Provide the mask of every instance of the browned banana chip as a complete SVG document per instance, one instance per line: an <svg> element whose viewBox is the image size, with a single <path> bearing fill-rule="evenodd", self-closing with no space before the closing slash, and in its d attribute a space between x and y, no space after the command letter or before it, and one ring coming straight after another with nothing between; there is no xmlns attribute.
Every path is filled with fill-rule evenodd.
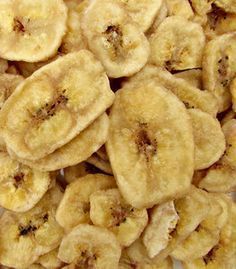
<svg viewBox="0 0 236 269"><path fill-rule="evenodd" d="M127 87L120 90L116 93L116 99L110 114L110 130L106 148L117 183L122 195L128 203L137 208L150 207L158 203L184 195L189 189L193 171L193 138L191 124L187 111L183 105L174 94L151 81L134 89Z"/></svg>
<svg viewBox="0 0 236 269"><path fill-rule="evenodd" d="M108 79L101 64L96 59L91 52L84 50L77 52L68 54L45 66L40 69L22 83L8 100L1 112L1 126L3 128L3 136L8 148L14 152L19 158L31 160L36 160L44 157L67 143L82 131L111 105L114 99L114 95L110 88Z"/></svg>

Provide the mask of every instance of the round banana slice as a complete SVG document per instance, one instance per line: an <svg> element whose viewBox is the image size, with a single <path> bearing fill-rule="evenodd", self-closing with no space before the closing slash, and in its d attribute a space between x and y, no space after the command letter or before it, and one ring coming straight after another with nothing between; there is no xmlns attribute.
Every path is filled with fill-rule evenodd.
<svg viewBox="0 0 236 269"><path fill-rule="evenodd" d="M236 191L236 169L220 161L219 161L208 169L206 174L202 179L198 185L199 188L206 190L210 192L227 192Z"/></svg>
<svg viewBox="0 0 236 269"><path fill-rule="evenodd" d="M56 186L47 192L37 205L32 209L24 213L14 213L6 210L0 219L0 263L3 265L16 268L27 268L32 264L42 255L56 248L59 244L63 235L63 230L57 223L55 219L55 210L62 196L60 189Z"/></svg>
<svg viewBox="0 0 236 269"><path fill-rule="evenodd" d="M48 190L51 180L50 174L47 172L41 172L37 170L32 169L22 164L17 161L11 159L8 154L4 152L0 152L0 205L5 208L14 211L19 212L23 212L33 208L46 192Z"/></svg>
<svg viewBox="0 0 236 269"><path fill-rule="evenodd" d="M156 204L163 202L174 197L176 198L185 194L189 189L193 171L193 149L194 145L191 124L186 110L183 104L170 92L164 88L155 84L150 81L134 89L127 87L116 92L116 99L110 114L110 127L108 139L106 147L113 171L120 191L127 202L136 208L151 207ZM129 167L126 166L128 161Z"/></svg>
<svg viewBox="0 0 236 269"><path fill-rule="evenodd" d="M179 217L175 209L173 201L171 201L154 207L151 212L150 219L149 223L145 230L143 234L143 243L147 250L148 256L153 259L162 250L166 248L168 244L171 239L171 233L176 227Z"/></svg>
<svg viewBox="0 0 236 269"><path fill-rule="evenodd" d="M48 1L34 0L32 3L27 0L7 0L0 2L0 17L2 18L0 24L0 38L1 42L0 53L1 57L9 60L33 62L44 60L55 54L60 45L62 38L66 31L67 10L66 6L62 0L52 0Z"/></svg>
<svg viewBox="0 0 236 269"><path fill-rule="evenodd" d="M170 71L178 70L182 70L201 67L202 57L203 50L205 45L205 36L202 27L198 24L187 20L181 17L177 16L172 16L166 18L160 25L155 33L151 36L150 40L150 44L151 50L149 62L156 65L162 67L166 67Z"/></svg>
<svg viewBox="0 0 236 269"><path fill-rule="evenodd" d="M8 61L4 59L1 59L0 57L0 74L3 73L5 73L8 68Z"/></svg>
<svg viewBox="0 0 236 269"><path fill-rule="evenodd" d="M99 190L113 188L115 187L115 182L113 177L101 174L95 174L93 175L88 175L78 179L68 185L67 185L64 196L60 203L56 213L56 219L61 226L67 231L71 229L77 225L83 223L90 223L90 198L91 194Z"/></svg>
<svg viewBox="0 0 236 269"><path fill-rule="evenodd" d="M139 71L146 63L148 59L150 50L149 47L149 43L138 25L132 21L125 9L125 8L119 1L113 0L96 0L91 3L86 12L82 22L83 33L87 39L90 50L94 53L104 66L109 77L113 77L116 78L126 76L130 76ZM137 6L137 1L132 1L133 5ZM147 3L147 1L142 1L142 3Z"/></svg>
<svg viewBox="0 0 236 269"><path fill-rule="evenodd" d="M190 4L190 1L186 0L166 0L167 5L168 9L168 15L171 16L179 16L186 19L190 19L192 18L194 14Z"/></svg>
<svg viewBox="0 0 236 269"><path fill-rule="evenodd" d="M108 189L110 190L95 191L90 197L90 217L94 225L107 228L114 233L118 241L121 245L126 247L132 244L140 235L144 229L147 224L148 220L148 215L146 209L136 209L131 206L124 201L119 192L118 189Z"/></svg>
<svg viewBox="0 0 236 269"><path fill-rule="evenodd" d="M203 60L203 81L204 89L208 90L214 93L218 100L219 108L219 112L224 111L230 107L231 103L230 84L236 73L236 60L235 56L236 46L236 36L235 33L225 34L216 38L207 43L204 53Z"/></svg>
<svg viewBox="0 0 236 269"><path fill-rule="evenodd" d="M143 0L139 1L133 0L119 0L124 6L129 15L132 19L138 26L139 29L144 32L147 31L152 24L156 16L161 8L164 1L165 0Z"/></svg>
<svg viewBox="0 0 236 269"><path fill-rule="evenodd" d="M113 233L104 228L94 226L86 224L80 224L74 228L71 232L64 237L61 243L59 250L58 256L61 261L68 263L74 263L76 266L76 268L80 268L113 269L118 269L118 265L121 254L121 248L116 238Z"/></svg>
<svg viewBox="0 0 236 269"><path fill-rule="evenodd" d="M137 87L143 81L144 85L146 84L146 80L155 80L159 84L163 85L166 88L171 91L184 103L187 108L198 108L205 112L210 114L215 117L217 113L218 109L218 105L217 100L211 92L207 91L203 91L193 86L182 78L177 78L169 72L163 68L159 68L155 66L151 65L147 65L147 66L134 76L127 81L124 85L129 85L133 87Z"/></svg>
<svg viewBox="0 0 236 269"><path fill-rule="evenodd" d="M175 77L184 79L185 80L194 87L198 88L199 89L203 90L202 81L202 71L199 69L190 69L185 71L184 71L174 74Z"/></svg>
<svg viewBox="0 0 236 269"><path fill-rule="evenodd" d="M31 160L36 160L44 157L70 141L84 129L110 106L114 99L114 94L110 88L108 79L101 65L89 51L85 50L80 50L79 52L71 53L45 66L37 71L22 83L8 100L1 112L1 127L3 127L3 136L8 148L14 152L19 158Z"/></svg>
<svg viewBox="0 0 236 269"><path fill-rule="evenodd" d="M63 262L57 257L59 248L57 248L39 257L39 259L37 261L38 265L39 264L45 268L50 269L61 268L63 266Z"/></svg>
<svg viewBox="0 0 236 269"><path fill-rule="evenodd" d="M90 164L91 164L96 167L104 173L112 175L113 173L111 166L109 162L110 161L106 161L99 157L98 154L94 153L96 154L94 154L85 161L89 163Z"/></svg>
<svg viewBox="0 0 236 269"><path fill-rule="evenodd" d="M226 147L224 134L222 131L219 121L207 113L203 112L198 109L189 109L188 111L190 115L192 121L194 140L195 145L194 160L194 166L195 170L204 169L210 166L218 160L224 153Z"/></svg>
<svg viewBox="0 0 236 269"><path fill-rule="evenodd" d="M30 161L22 159L19 159L21 162L33 168L37 169L41 171L54 171L66 167L74 165L83 161L87 159L95 152L106 142L108 134L109 122L108 116L104 113L78 135L68 143L63 146L52 153L41 159L34 161ZM11 153L14 158L14 153Z"/></svg>

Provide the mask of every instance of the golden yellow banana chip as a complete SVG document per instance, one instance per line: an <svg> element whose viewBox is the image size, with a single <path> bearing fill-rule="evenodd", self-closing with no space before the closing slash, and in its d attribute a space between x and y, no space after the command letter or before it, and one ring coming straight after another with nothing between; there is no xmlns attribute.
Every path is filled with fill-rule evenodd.
<svg viewBox="0 0 236 269"><path fill-rule="evenodd" d="M32 160L36 160L44 157L70 141L91 123L97 117L101 114L112 104L114 97L109 85L108 79L101 65L89 51L85 50L80 50L79 52L71 53L47 65L40 69L22 83L8 100L1 112L1 126L3 128L3 136L8 148L14 152L19 158Z"/></svg>
<svg viewBox="0 0 236 269"><path fill-rule="evenodd" d="M128 87L122 89L116 93L116 99L110 114L110 129L106 147L111 164L113 172L122 195L128 203L137 208L147 207L151 207L156 204L175 197L176 198L185 194L189 189L193 171L193 139L191 125L187 112L183 104L170 92L164 88L155 84L151 82L134 89Z"/></svg>
<svg viewBox="0 0 236 269"><path fill-rule="evenodd" d="M54 55L59 47L66 30L67 10L66 6L62 0L50 0L46 1L36 0L30 2L27 0L8 0L0 2L0 17L2 18L0 24L0 41L1 39L0 56L3 58L10 60L34 62L45 60Z"/></svg>
<svg viewBox="0 0 236 269"><path fill-rule="evenodd" d="M80 224L73 229L70 233L65 236L62 241L60 246L58 255L59 259L68 264L73 263L75 266L75 268L86 268L109 269L118 269L118 265L121 254L121 248L114 234L106 229L104 228L86 224Z"/></svg>

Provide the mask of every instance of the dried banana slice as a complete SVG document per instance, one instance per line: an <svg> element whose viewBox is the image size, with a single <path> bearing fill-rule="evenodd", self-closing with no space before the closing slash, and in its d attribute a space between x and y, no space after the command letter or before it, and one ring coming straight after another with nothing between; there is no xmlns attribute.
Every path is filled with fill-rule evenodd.
<svg viewBox="0 0 236 269"><path fill-rule="evenodd" d="M186 19L190 19L192 18L194 14L190 4L190 1L186 0L166 0L167 5L168 9L168 15L171 16L179 16Z"/></svg>
<svg viewBox="0 0 236 269"><path fill-rule="evenodd" d="M105 111L113 102L114 95L110 88L108 79L101 65L89 51L84 50L75 53L71 53L47 65L40 69L22 83L8 100L1 112L3 132L3 136L7 145L19 158L32 160L36 160L42 158L67 143L77 135L84 129L97 117Z"/></svg>
<svg viewBox="0 0 236 269"><path fill-rule="evenodd" d="M0 219L0 263L3 265L16 268L26 268L36 261L40 256L56 248L59 244L63 235L63 230L57 223L55 219L55 210L62 196L60 189L56 186L47 192L43 198L34 208L27 212L23 213L14 213L6 210Z"/></svg>
<svg viewBox="0 0 236 269"><path fill-rule="evenodd" d="M62 200L61 201L56 213L56 218L58 222L65 230L69 230L79 224L84 223L90 223L90 201L89 201L91 194L99 190L113 188L115 187L115 182L113 177L101 174L95 174L93 175L88 175L78 179L68 185L67 186Z"/></svg>
<svg viewBox="0 0 236 269"><path fill-rule="evenodd" d="M145 245L149 257L152 258L159 254L160 251L166 248L168 244L171 239L171 233L176 227L179 217L175 209L173 201L171 201L154 207L151 212L150 219L149 223L145 230L143 234L143 244Z"/></svg>
<svg viewBox="0 0 236 269"><path fill-rule="evenodd" d="M182 70L201 67L202 57L203 50L205 45L205 36L202 27L198 24L187 20L181 17L177 16L172 16L166 18L160 25L155 33L151 36L150 40L150 44L151 50L149 62L156 65L162 67L166 67L170 71L178 70Z"/></svg>
<svg viewBox="0 0 236 269"><path fill-rule="evenodd" d="M176 198L186 193L189 189L193 171L193 139L191 125L187 112L183 104L178 100L176 96L164 88L155 84L151 81L134 89L128 87L116 92L116 99L110 113L110 127L108 139L106 147L113 171L120 191L122 195L128 203L137 208L149 207L175 197ZM127 169L127 162L130 164Z"/></svg>
<svg viewBox="0 0 236 269"><path fill-rule="evenodd" d="M203 90L202 81L202 71L199 69L190 69L185 71L184 71L174 74L175 77L184 79L185 80L194 87L198 88L199 89Z"/></svg>
<svg viewBox="0 0 236 269"><path fill-rule="evenodd" d="M66 31L67 10L66 6L62 0L53 0L47 1L35 0L32 2L25 0L8 0L6 1L1 1L0 6L0 17L2 18L0 24L0 41L1 39L0 56L3 58L10 60L33 62L44 60L55 54L60 45L62 38Z"/></svg>
<svg viewBox="0 0 236 269"><path fill-rule="evenodd" d="M118 240L121 245L126 247L132 244L140 235L144 229L147 224L148 220L148 215L146 209L136 209L126 203L119 193L118 189L111 189L94 192L90 197L90 217L94 225L107 228L114 233Z"/></svg>
<svg viewBox="0 0 236 269"><path fill-rule="evenodd" d="M19 159L21 162L41 171L52 171L77 164L87 159L95 152L106 142L108 134L109 122L108 116L104 113L78 135L68 143L63 146L52 153L41 159L34 161L28 161L23 159ZM13 152L11 156L14 156Z"/></svg>
<svg viewBox="0 0 236 269"><path fill-rule="evenodd" d="M143 32L147 31L148 29L152 24L156 16L161 8L164 1L165 0L143 0L139 1L131 0L119 0L124 6L129 15L132 19L138 26Z"/></svg>
<svg viewBox="0 0 236 269"><path fill-rule="evenodd" d="M108 174L112 175L113 173L111 166L109 162L110 161L106 161L101 158L95 153L96 154L94 154L85 161L89 163L90 164L91 164L96 167L103 172L107 174Z"/></svg>
<svg viewBox="0 0 236 269"><path fill-rule="evenodd" d="M204 53L203 60L203 81L204 89L208 90L214 93L218 100L219 108L219 112L225 111L231 104L231 96L229 87L232 80L236 74L236 60L235 56L236 46L235 39L236 41L236 36L233 32L229 34L225 34L216 38L207 43Z"/></svg>
<svg viewBox="0 0 236 269"><path fill-rule="evenodd" d="M227 192L236 191L236 169L220 161L215 164L208 169L206 174L202 179L198 185L199 188L204 189L210 192Z"/></svg>
<svg viewBox="0 0 236 269"><path fill-rule="evenodd" d="M74 263L77 268L81 268L114 269L118 269L118 265L121 254L121 248L113 233L104 228L94 226L86 224L81 224L76 227L68 234L64 237L61 243L59 250L58 256L61 261L68 263Z"/></svg>
<svg viewBox="0 0 236 269"><path fill-rule="evenodd" d="M190 115L192 121L194 141L195 145L194 162L194 166L195 170L204 169L210 166L218 160L224 153L226 146L224 134L222 131L219 121L207 113L203 112L198 109L189 109L188 111Z"/></svg>
<svg viewBox="0 0 236 269"><path fill-rule="evenodd" d="M182 78L177 78L169 72L163 68L159 68L152 65L148 65L134 76L127 81L125 85L135 86L136 87L143 81L145 86L146 80L154 79L158 83L162 85L166 88L171 91L184 103L187 108L198 108L205 112L209 113L213 116L216 116L218 108L217 100L213 94L208 91L203 91L193 86Z"/></svg>
<svg viewBox="0 0 236 269"><path fill-rule="evenodd" d="M149 44L145 36L139 27L131 19L123 6L119 1L113 0L94 0L90 5L86 11L82 24L83 32L87 39L90 50L94 53L103 64L109 77L118 78L116 77L130 76L137 72L146 64L149 54ZM136 7L138 2L133 1Z"/></svg>
<svg viewBox="0 0 236 269"><path fill-rule="evenodd" d="M37 170L32 169L26 166L21 164L17 161L11 159L8 154L4 152L0 152L0 205L3 207L13 211L19 212L23 212L33 208L46 192L48 190L51 180L50 174L47 172L41 172Z"/></svg>
<svg viewBox="0 0 236 269"><path fill-rule="evenodd" d="M38 265L39 264L45 268L50 269L61 268L63 264L63 262L57 257L58 253L58 248L55 249L39 257L39 259L37 261Z"/></svg>
<svg viewBox="0 0 236 269"><path fill-rule="evenodd" d="M1 59L0 57L0 74L3 73L5 73L8 68L8 61L4 59Z"/></svg>

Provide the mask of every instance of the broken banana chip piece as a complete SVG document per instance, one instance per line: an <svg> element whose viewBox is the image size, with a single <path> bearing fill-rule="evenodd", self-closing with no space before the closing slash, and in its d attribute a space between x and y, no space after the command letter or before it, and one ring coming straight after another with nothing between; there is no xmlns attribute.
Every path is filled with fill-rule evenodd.
<svg viewBox="0 0 236 269"><path fill-rule="evenodd" d="M90 217L94 225L107 228L111 231L116 235L117 239L121 245L126 247L132 244L140 235L144 229L147 224L148 220L148 215L146 209L136 209L126 203L119 193L118 189L110 189L108 190L103 190L95 192L90 196Z"/></svg>
<svg viewBox="0 0 236 269"><path fill-rule="evenodd" d="M148 41L138 25L130 18L124 6L119 1L113 0L96 0L91 2L85 13L82 23L83 32L86 38L90 49L103 64L109 77L116 78L126 76L130 76L139 71L146 63L148 59L150 50ZM137 6L136 1L134 6Z"/></svg>
<svg viewBox="0 0 236 269"><path fill-rule="evenodd" d="M114 95L110 88L108 79L101 64L95 58L92 53L86 50L82 50L75 53L71 53L47 65L40 69L22 83L8 100L1 112L1 126L3 128L3 136L8 148L14 152L19 158L31 160L36 160L44 157L70 141L91 123L111 105L114 99Z"/></svg>
<svg viewBox="0 0 236 269"><path fill-rule="evenodd" d="M59 259L68 264L73 263L75 266L75 268L81 268L114 269L118 269L118 265L121 254L121 248L114 234L108 230L104 228L86 224L80 224L73 229L70 233L65 236L62 241L60 246L58 255Z"/></svg>
<svg viewBox="0 0 236 269"><path fill-rule="evenodd" d="M62 196L62 194L58 186L56 186L48 191L36 206L31 210L24 213L15 213L8 211L4 212L0 219L0 263L3 265L15 268L26 268L30 266L42 255L54 249L59 245L63 235L63 230L55 220L55 210Z"/></svg>
<svg viewBox="0 0 236 269"><path fill-rule="evenodd" d="M22 164L15 160L11 159L9 155L4 152L0 152L0 205L5 208L14 211L19 212L23 212L33 208L46 192L48 189L51 182L51 178L49 172L41 172L37 170L28 167Z"/></svg>
<svg viewBox="0 0 236 269"><path fill-rule="evenodd" d="M50 0L46 1L36 0L30 2L27 0L8 0L0 2L0 17L2 18L0 24L0 37L1 43L0 52L0 56L8 60L35 62L48 59L52 55L56 54L57 50L66 31L67 8L62 0Z"/></svg>
<svg viewBox="0 0 236 269"><path fill-rule="evenodd" d="M156 204L164 201L182 196L189 190L191 180L193 173L193 163L194 145L191 124L188 113L183 104L178 98L169 91L151 81L134 89L127 87L116 92L116 99L110 113L110 127L108 139L106 146L108 154L117 183L122 195L128 203L137 208L150 207ZM129 167L126 166L128 161Z"/></svg>
<svg viewBox="0 0 236 269"><path fill-rule="evenodd" d="M103 160L103 159L99 157L97 153L94 153L93 155L86 160L86 162L96 167L101 171L106 174L108 174L112 175L113 173L111 166L109 162L109 160Z"/></svg>
<svg viewBox="0 0 236 269"><path fill-rule="evenodd" d="M56 214L56 218L58 222L66 231L70 230L77 225L83 223L90 223L90 195L99 190L107 189L116 187L114 178L113 177L101 174L95 174L93 175L89 174L89 175L79 178L68 185L67 185L64 196L59 205Z"/></svg>
<svg viewBox="0 0 236 269"><path fill-rule="evenodd" d="M149 62L158 66L167 68L170 71L178 70L182 70L201 67L202 57L203 51L205 44L205 36L202 27L198 24L187 20L178 16L172 16L166 18L160 25L155 33L151 36L150 40L150 44L151 50Z"/></svg>

